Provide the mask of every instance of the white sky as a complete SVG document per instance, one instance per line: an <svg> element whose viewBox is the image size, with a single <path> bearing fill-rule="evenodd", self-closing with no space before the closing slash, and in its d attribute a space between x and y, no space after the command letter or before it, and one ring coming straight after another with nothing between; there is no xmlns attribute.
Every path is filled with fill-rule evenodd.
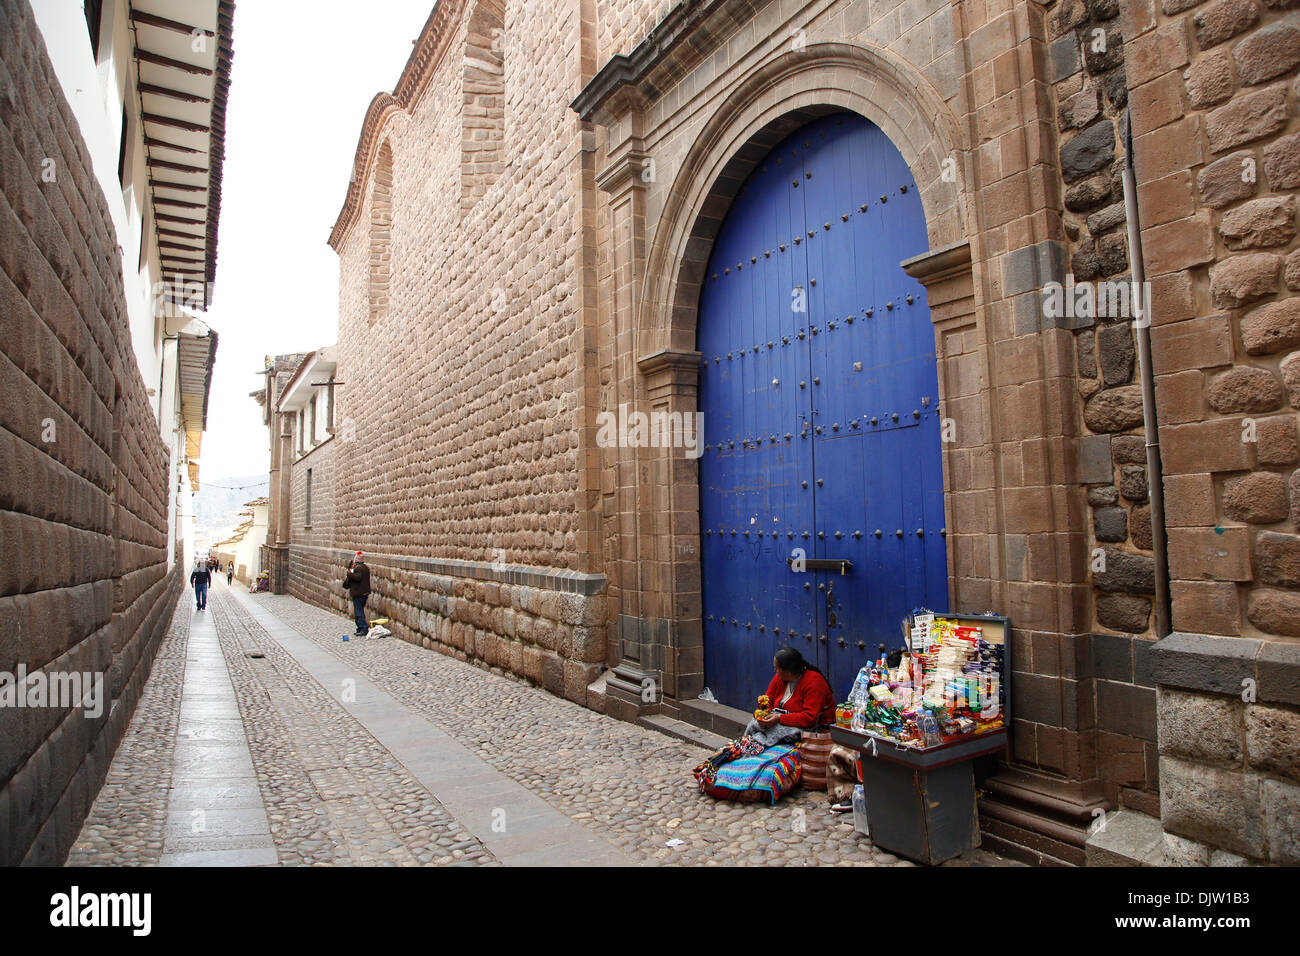
<svg viewBox="0 0 1300 956"><path fill-rule="evenodd" d="M336 342L339 263L327 240L346 193L365 110L376 92L391 91L434 4L433 0L243 0L236 5L214 304L204 318L219 334L205 437L200 452L200 485L230 477L267 473L269 441L257 403L247 394L260 386L264 355L308 350Z"/></svg>

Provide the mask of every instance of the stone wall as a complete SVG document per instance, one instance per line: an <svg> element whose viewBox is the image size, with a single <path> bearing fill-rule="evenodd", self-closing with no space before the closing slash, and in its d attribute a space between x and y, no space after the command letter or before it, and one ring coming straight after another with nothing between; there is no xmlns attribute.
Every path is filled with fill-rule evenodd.
<svg viewBox="0 0 1300 956"><path fill-rule="evenodd" d="M591 230L582 208L582 138L567 104L581 86L579 3L511 4L504 14L495 0L444 3L396 90L404 108L372 106L358 155L355 216L332 239L340 257L338 439L334 469L338 495L332 539L344 560L322 560L295 536L290 590L338 606L342 563L350 552L451 561L437 580L471 617L436 616L416 598L401 600L378 582L375 613L391 614L399 636L481 659L542 683L541 652L566 656L581 666L583 694L606 660L603 620L591 621L580 652L542 627L536 642L507 629L509 601L476 580L477 568L525 566L546 582L559 573L584 572L603 583L581 465L583 415L593 414L581 395L589 377L582 312L584 233ZM370 306L375 244L391 232L386 313L376 316ZM377 182L391 197L391 225L372 214ZM295 493L301 470L320 450L294 466ZM468 628L495 635L486 642Z"/></svg>
<svg viewBox="0 0 1300 956"><path fill-rule="evenodd" d="M357 548L348 549L348 540L339 539L345 557L340 561L322 563L315 557L322 551L333 547L336 531L335 457L342 439L336 435L290 465L290 540L294 546L302 546L302 560L297 560L297 552L291 552L288 570L287 593L312 603L343 609L344 603L340 586L345 564ZM312 472L312 523L306 526L306 472L310 468ZM342 442L344 454L349 447L357 448L349 442Z"/></svg>
<svg viewBox="0 0 1300 956"><path fill-rule="evenodd" d="M1109 804L1158 811L1155 732L1155 696L1146 655L1155 636L1153 605L1155 579L1149 486L1132 302L1107 297L1102 307L1065 317L1059 324L1073 333L1075 412L1079 424L1076 483L1086 494L1086 541L1090 587L1090 660L1093 672L1079 683L1092 711L1097 767ZM1052 87L1061 184L1063 270L1051 278L1061 283L1131 282L1122 176L1127 157L1124 148L1130 79L1140 83L1151 53L1125 43L1131 28L1121 2L1066 0L1049 5L1047 61Z"/></svg>
<svg viewBox="0 0 1300 956"><path fill-rule="evenodd" d="M1183 846L1191 860L1219 848L1252 859L1294 862L1300 787L1277 755L1278 728L1293 727L1300 698L1277 692L1270 696L1241 680L1262 681L1262 673L1237 673L1241 656L1263 669L1270 655L1289 655L1300 632L1300 453L1296 414L1300 409L1300 245L1295 238L1296 189L1300 186L1300 122L1295 78L1300 61L1300 17L1290 0L1148 0L1131 5L1132 34L1128 41L1134 144L1146 262L1156 292L1152 335L1165 481L1174 636L1157 645L1159 697L1161 813L1166 833L1199 841L1200 848ZM1177 677L1170 655L1198 635L1198 651L1218 660L1217 670L1235 679L1217 684Z"/></svg>
<svg viewBox="0 0 1300 956"><path fill-rule="evenodd" d="M13 675L20 664L30 670L93 672L104 674L104 713L88 719L81 708L0 708L0 865L57 864L63 861L106 775L111 758L128 724L182 585L183 567L166 572L168 460L132 349L117 241L108 208L91 170L89 154L56 78L27 0L1 0L0 7L0 372L0 537L7 553L0 565L0 670Z"/></svg>
<svg viewBox="0 0 1300 956"><path fill-rule="evenodd" d="M368 618L387 617L395 637L500 672L511 673L594 710L604 710L604 692L588 688L604 668L605 579L597 575L366 552L372 590L366 611ZM291 551L291 594L351 616L351 604L340 586L350 550L292 546Z"/></svg>

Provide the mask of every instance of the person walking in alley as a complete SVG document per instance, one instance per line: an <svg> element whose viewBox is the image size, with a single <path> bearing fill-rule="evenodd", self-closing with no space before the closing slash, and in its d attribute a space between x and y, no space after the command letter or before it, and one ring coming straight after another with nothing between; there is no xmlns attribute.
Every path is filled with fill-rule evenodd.
<svg viewBox="0 0 1300 956"><path fill-rule="evenodd" d="M227 567L227 578L228 586L232 583L234 572L234 565L232 561Z"/></svg>
<svg viewBox="0 0 1300 956"><path fill-rule="evenodd" d="M365 636L369 629L365 616L365 605L370 592L370 571L363 559L363 552L357 551L353 560L348 563L344 584L352 600L356 627L355 636Z"/></svg>
<svg viewBox="0 0 1300 956"><path fill-rule="evenodd" d="M190 577L190 582L195 591L196 605L196 610L204 610L206 606L207 591L211 581L211 572L205 563L196 563Z"/></svg>

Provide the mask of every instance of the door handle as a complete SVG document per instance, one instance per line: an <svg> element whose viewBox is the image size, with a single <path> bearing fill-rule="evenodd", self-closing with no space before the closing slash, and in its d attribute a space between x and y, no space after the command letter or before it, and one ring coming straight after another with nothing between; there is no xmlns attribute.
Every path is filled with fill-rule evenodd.
<svg viewBox="0 0 1300 956"><path fill-rule="evenodd" d="M803 568L808 571L837 571L843 576L854 567L852 561L848 559L815 559L807 558L802 560ZM793 569L794 558L787 558L785 563Z"/></svg>

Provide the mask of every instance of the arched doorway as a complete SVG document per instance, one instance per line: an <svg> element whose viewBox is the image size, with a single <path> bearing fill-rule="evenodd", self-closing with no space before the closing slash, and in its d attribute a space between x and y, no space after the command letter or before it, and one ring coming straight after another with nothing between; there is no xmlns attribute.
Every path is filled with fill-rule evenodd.
<svg viewBox="0 0 1300 956"><path fill-rule="evenodd" d="M837 113L812 121L783 140L755 167L721 224L703 280L696 347L703 354L698 385L705 443L699 478L705 680L721 702L748 709L771 677L774 650L790 644L825 670L838 697L845 695L856 671L881 645L901 646L900 619L915 606L947 610L947 580L938 388L933 331L923 287L903 272L898 262L929 249L925 219L915 182L900 153L879 128L855 113Z"/></svg>

